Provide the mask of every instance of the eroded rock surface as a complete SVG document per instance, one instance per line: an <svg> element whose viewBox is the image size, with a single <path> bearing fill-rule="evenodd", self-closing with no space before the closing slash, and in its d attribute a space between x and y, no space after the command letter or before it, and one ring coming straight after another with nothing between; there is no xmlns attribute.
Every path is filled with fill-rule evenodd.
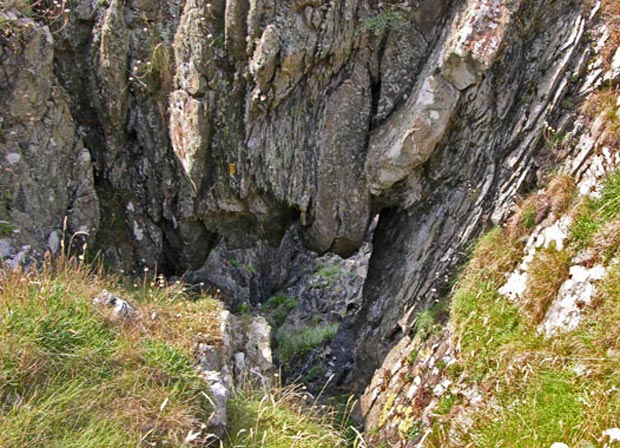
<svg viewBox="0 0 620 448"><path fill-rule="evenodd" d="M292 273L285 233L293 224L299 228L297 247L349 256L363 245L372 216L380 215L358 314L345 320L332 346L336 384L362 391L391 348L407 335L417 312L447 291L454 268L462 261L469 243L491 222L502 223L516 194L534 182L539 165L562 154L540 154L547 119L564 120L562 100L566 93L586 93L602 80L602 69L582 82L589 52L584 38L587 18L578 0L389 1L355 0L342 1L192 0L151 1L137 0L70 0L66 26L50 25L28 19L12 5L4 8L11 31L2 33L2 96L8 107L1 112L3 121L0 217L21 231L0 240L0 254L17 262L26 257L24 248L59 250L62 216L68 215L69 232L98 230L97 245L108 260L127 269L145 265L179 275L189 270L232 290L241 283L240 301L286 289ZM235 277L217 264L229 262L222 254L234 254L247 272ZM263 260L252 266L244 258ZM224 252L211 251L219 243Z"/></svg>
<svg viewBox="0 0 620 448"><path fill-rule="evenodd" d="M11 266L26 263L47 251L58 255L62 245L74 235L73 243L83 243L87 238L92 242L99 225L99 201L95 192L90 153L80 138L71 113L69 95L60 86L53 72L53 38L48 28L10 11L0 11L0 18L3 24L0 46L2 65L0 72L0 96L4 106L0 111L0 212L2 247L2 257Z"/></svg>
<svg viewBox="0 0 620 448"><path fill-rule="evenodd" d="M465 445L460 435L468 433L474 421L471 416L486 401L495 399L493 391L476 390L476 382L451 367L460 356L460 335L449 325L441 325L441 330L426 339L415 332L416 311L405 318L413 324L396 329L394 337L398 342L389 350L360 398L358 411L370 430L370 442L381 441L396 447L425 446L425 441L432 431L431 427L441 421L448 422L446 433L454 446ZM563 142L560 146L566 151L563 162L555 165L558 173L574 180L578 198L582 200L588 196L596 198L600 196L605 177L616 170L620 164L618 153L609 147L609 135L602 116L588 117L567 110L553 116L560 125L545 135L546 145L550 135L563 135ZM575 330L587 316L598 286L617 262L616 257L608 260L591 247L579 251L569 259L565 280L559 285L556 297L550 303L537 329L543 336L552 337L559 333ZM564 209L550 204L543 208L524 240L524 250L514 271L507 273L505 281L498 292L523 307L527 299L528 278L533 260L541 250L575 250L569 229L575 218L575 209L568 203ZM607 71L601 69L600 59L597 55L589 66L596 68L588 76L579 80L568 91L569 95L587 95L613 77L613 63ZM389 309L376 305L385 302L379 299L367 306L369 315L379 321ZM374 338L368 337L361 345L354 374L361 369L361 359L372 361L372 356L361 357L365 346L377 349ZM458 399L447 415L442 417L438 404L443 396ZM515 369L527 369L523 354L511 360ZM584 55L576 51L577 61L576 74L587 60ZM602 35L605 41L606 31L593 26L595 37ZM412 283L408 276L399 277L405 288ZM367 299L372 278L368 278L364 294ZM376 249L371 260L370 275L374 272L372 264L378 254ZM518 163L510 157L506 163L514 167ZM374 244L377 249L385 246L376 238ZM578 31L582 26L578 18L574 23ZM385 264L391 258L387 254L380 262ZM506 195L499 189L499 198ZM557 199L550 195L550 203ZM500 207L494 215L499 217ZM398 233L392 230L392 237Z"/></svg>

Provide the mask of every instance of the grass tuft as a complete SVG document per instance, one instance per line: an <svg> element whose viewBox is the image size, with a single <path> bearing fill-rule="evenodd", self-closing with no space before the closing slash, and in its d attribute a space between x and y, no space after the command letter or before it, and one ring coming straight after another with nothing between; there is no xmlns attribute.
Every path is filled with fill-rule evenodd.
<svg viewBox="0 0 620 448"><path fill-rule="evenodd" d="M557 250L555 246L549 246L551 247L539 250L530 264L528 271L528 277L524 308L526 312L530 315L534 324L540 323L543 319L550 305L557 296L558 291L563 282L568 279L571 262L571 253L567 250Z"/></svg>
<svg viewBox="0 0 620 448"><path fill-rule="evenodd" d="M448 312L445 302L441 301L434 304L430 307L422 311L417 315L415 327L416 329L416 335L423 341L427 340L432 335L441 329L441 323L446 320Z"/></svg>
<svg viewBox="0 0 620 448"><path fill-rule="evenodd" d="M550 181L546 189L542 192L534 194L523 201L519 206L516 213L508 220L506 227L506 235L510 240L525 236L537 225L541 223L550 213L557 217L568 209L573 202L576 189L575 181L568 174L557 174Z"/></svg>
<svg viewBox="0 0 620 448"><path fill-rule="evenodd" d="M228 446L250 448L316 448L359 447L364 446L361 438L350 434L351 429L347 417L351 410L351 401L345 406L344 415L335 408L325 405L319 405L314 397L307 393L303 387L294 385L284 387L278 386L269 391L258 391L254 389L237 390L234 398L229 401L229 427Z"/></svg>
<svg viewBox="0 0 620 448"><path fill-rule="evenodd" d="M124 295L137 311L137 317L126 323L116 321L107 309L93 303L91 299L103 289L124 290L117 281L71 260L62 259L56 264L45 263L39 271L0 270L0 428L0 446L7 448L30 446L97 447L129 447L164 444L181 447L188 432L206 422L211 411L203 392L205 386L194 366L191 349L196 343L195 333L184 329L169 329L168 325L190 325L190 316L179 313L187 305L210 315L210 321L216 321L219 308L206 297L190 303L186 296L173 293L166 289L125 291ZM175 313L177 320L167 321L162 318L169 313ZM154 310L158 318L151 319Z"/></svg>
<svg viewBox="0 0 620 448"><path fill-rule="evenodd" d="M604 88L590 96L582 107L582 112L593 119L601 117L607 134L605 140L609 144L616 147L620 136L620 109L618 105L618 91L613 88Z"/></svg>
<svg viewBox="0 0 620 448"><path fill-rule="evenodd" d="M620 238L617 230L620 223L620 171L615 171L609 175L604 184L599 199L587 198L579 205L574 213L574 222L571 228L571 239L578 250L590 245L602 259L607 260L616 254L620 246Z"/></svg>
<svg viewBox="0 0 620 448"><path fill-rule="evenodd" d="M281 328L276 335L276 340L278 348L278 352L281 363L286 363L295 358L303 356L312 350L330 342L336 334L338 329L338 323L323 325L312 327L289 329Z"/></svg>
<svg viewBox="0 0 620 448"><path fill-rule="evenodd" d="M264 308L266 316L272 327L280 327L284 322L288 316L298 305L297 301L284 295L278 295L270 298L266 303Z"/></svg>

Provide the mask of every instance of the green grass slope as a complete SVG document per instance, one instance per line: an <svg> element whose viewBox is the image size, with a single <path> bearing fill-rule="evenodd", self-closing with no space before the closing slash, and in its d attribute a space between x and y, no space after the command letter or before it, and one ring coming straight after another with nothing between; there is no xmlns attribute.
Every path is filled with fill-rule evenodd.
<svg viewBox="0 0 620 448"><path fill-rule="evenodd" d="M204 446L205 430L212 410L205 383L195 365L195 346L200 342L217 346L222 343L219 332L221 303L206 296L188 296L180 284L169 285L162 277L152 279L146 271L145 277L130 287L75 260L61 259L54 263L48 262L36 272L13 271L0 268L0 448L70 448L177 447ZM302 448L352 446L354 437L340 415L330 408L319 406L307 393L295 386L264 390L249 384L239 388L229 402L229 437L213 446L257 448L297 447ZM92 301L105 287L127 300L136 311L131 319L125 320L114 316L111 309ZM201 437L191 441L188 435L202 429Z"/></svg>
<svg viewBox="0 0 620 448"><path fill-rule="evenodd" d="M475 386L482 394L485 401L477 408L463 413L457 402L452 412L437 418L425 446L520 447L549 447L557 441L572 447L599 447L620 445L603 436L605 430L620 427L620 265L620 171L608 176L599 199L573 200L565 204L566 212L574 218L567 244L563 250L539 250L531 264L525 301L511 302L497 291L506 281L505 274L511 271L521 259L526 226L515 229L515 224L523 223L523 212L505 229L495 228L479 242L468 265L461 275L451 304L450 319L453 330L452 337L458 347L458 365L452 368L460 373L460 383ZM598 283L595 299L583 312L584 319L575 330L547 338L535 331L566 276L573 257L588 247L592 255L586 263L600 263L608 267L607 277Z"/></svg>

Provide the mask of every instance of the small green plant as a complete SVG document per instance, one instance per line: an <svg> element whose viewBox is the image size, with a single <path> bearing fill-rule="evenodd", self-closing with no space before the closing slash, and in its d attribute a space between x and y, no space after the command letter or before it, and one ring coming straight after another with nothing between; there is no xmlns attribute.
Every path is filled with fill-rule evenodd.
<svg viewBox="0 0 620 448"><path fill-rule="evenodd" d="M340 274L340 269L341 269L340 265L336 264L328 267L322 267L315 272L317 277L325 279L329 284L333 284L336 280Z"/></svg>
<svg viewBox="0 0 620 448"><path fill-rule="evenodd" d="M336 322L332 324L310 327L291 329L281 329L277 332L276 337L279 358L282 363L286 363L295 358L304 356L312 350L330 342L336 334L339 326Z"/></svg>
<svg viewBox="0 0 620 448"><path fill-rule="evenodd" d="M571 240L580 247L583 247L589 243L594 235L600 227L600 224L596 215L598 206L596 201L591 198L587 198L580 206L577 212L573 223L570 228Z"/></svg>
<svg viewBox="0 0 620 448"><path fill-rule="evenodd" d="M284 322L288 316L298 305L297 301L284 295L278 295L270 298L265 305L265 309L269 322L275 327L280 327Z"/></svg>
<svg viewBox="0 0 620 448"><path fill-rule="evenodd" d="M543 134L548 148L555 151L559 150L568 140L570 138L570 134L559 131L549 125L545 121L545 129Z"/></svg>
<svg viewBox="0 0 620 448"><path fill-rule="evenodd" d="M12 31L11 22L12 21L8 18L4 17L0 17L0 36L9 37ZM4 136L4 128L2 131L2 139Z"/></svg>
<svg viewBox="0 0 620 448"><path fill-rule="evenodd" d="M13 200L13 194L11 189L7 186L3 187L0 193L0 208L4 209L6 211L10 210L12 208Z"/></svg>
<svg viewBox="0 0 620 448"><path fill-rule="evenodd" d="M403 13L392 9L388 9L368 17L363 20L363 28L377 36L379 36L390 30L400 29L407 25L407 20Z"/></svg>
<svg viewBox="0 0 620 448"><path fill-rule="evenodd" d="M129 80L135 88L148 94L153 95L170 90L172 82L172 71L171 67L172 57L172 51L170 45L166 43L158 33L151 28L145 27L148 33L147 42L148 52L145 60L139 59L134 61L131 74Z"/></svg>
<svg viewBox="0 0 620 448"><path fill-rule="evenodd" d="M247 271L252 274L256 274L257 273L256 269L251 265L245 264L241 266Z"/></svg>
<svg viewBox="0 0 620 448"><path fill-rule="evenodd" d="M521 222L525 229L529 230L533 229L536 224L536 220L537 212L536 208L530 206L523 211L521 217Z"/></svg>
<svg viewBox="0 0 620 448"><path fill-rule="evenodd" d="M603 219L607 221L616 218L620 215L620 171L616 171L609 175L604 184L601 194L599 211Z"/></svg>
<svg viewBox="0 0 620 448"><path fill-rule="evenodd" d="M571 238L578 249L594 243L598 251L613 255L616 247L620 242L614 243L615 227L614 223L620 218L620 171L615 171L609 175L604 184L599 199L588 198L581 203L574 215L574 221L570 229Z"/></svg>
<svg viewBox="0 0 620 448"><path fill-rule="evenodd" d="M463 367L457 362L455 362L447 366L446 370L446 374L451 378L454 380L458 379L462 373L463 371Z"/></svg>
<svg viewBox="0 0 620 448"><path fill-rule="evenodd" d="M442 396L437 405L434 412L439 415L444 415L449 414L457 400L457 396L453 394L447 393Z"/></svg>
<svg viewBox="0 0 620 448"><path fill-rule="evenodd" d="M243 302L239 304L239 305L235 307L234 312L235 314L240 315L249 315L251 311L250 306L247 302Z"/></svg>
<svg viewBox="0 0 620 448"><path fill-rule="evenodd" d="M433 314L428 310L424 310L417 315L416 322L416 335L420 337L421 340L427 340L435 330L437 323L434 318Z"/></svg>
<svg viewBox="0 0 620 448"><path fill-rule="evenodd" d="M211 41L210 42L210 46L214 48L219 50L223 50L225 46L225 37L224 32L216 32L212 37Z"/></svg>
<svg viewBox="0 0 620 448"><path fill-rule="evenodd" d="M317 380L323 377L326 373L326 372L325 368L321 366L315 365L308 371L304 377L303 376L302 382L307 384Z"/></svg>
<svg viewBox="0 0 620 448"><path fill-rule="evenodd" d="M8 236L12 235L12 234L15 229L15 227L10 223L6 221L2 220L0 220L0 236Z"/></svg>
<svg viewBox="0 0 620 448"><path fill-rule="evenodd" d="M417 359L419 354L419 351L415 349L414 349L407 355L406 360L410 365L413 365Z"/></svg>
<svg viewBox="0 0 620 448"><path fill-rule="evenodd" d="M421 427L419 423L414 423L408 431L406 435L406 439L410 441L414 440L420 435L421 431Z"/></svg>
<svg viewBox="0 0 620 448"><path fill-rule="evenodd" d="M329 267L323 268L317 271L316 274L317 276L327 278L332 278L338 275L340 270L340 268L338 265L334 265Z"/></svg>
<svg viewBox="0 0 620 448"><path fill-rule="evenodd" d="M448 312L444 302L437 302L430 307L422 311L417 315L415 327L417 336L423 341L427 340L431 335L441 328L440 323L441 320L447 317Z"/></svg>

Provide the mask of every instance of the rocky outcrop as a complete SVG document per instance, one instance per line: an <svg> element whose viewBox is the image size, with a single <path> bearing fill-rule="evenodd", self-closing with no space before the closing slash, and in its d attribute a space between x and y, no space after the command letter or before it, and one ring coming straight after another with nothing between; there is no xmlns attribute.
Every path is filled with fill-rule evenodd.
<svg viewBox="0 0 620 448"><path fill-rule="evenodd" d="M546 120L570 124L563 99L567 93L583 94L596 83L591 75L583 85L589 51L584 38L588 16L579 0L387 1L360 0L334 1L190 0L154 1L132 0L72 0L66 26L48 28L9 9L11 26L26 37L15 39L3 32L3 48L14 48L5 66L7 109L4 127L17 126L27 144L61 131L35 148L47 148L52 156L35 169L52 172L9 189L15 198L3 213L22 229L16 245L55 246L54 227L63 214L69 215L70 232L100 227L96 243L110 262L130 268L145 264L172 273L191 271L197 281L209 277L212 284L244 285L239 297L265 297L286 285L292 253L282 239L292 224L299 226L300 240L310 250L349 256L362 246L373 217L379 215L360 311L344 323L331 348L339 377L334 383L362 391L391 348L409 333L419 310L444 294L470 243L487 224L503 222L516 194L534 184L540 165L564 156L543 140ZM258 276L249 271L235 279L216 266L223 261L214 249L219 240L225 253L261 260ZM26 156L10 146L11 130L3 138L4 161L13 167L2 184L15 185L14 174ZM54 190L52 214L42 206ZM39 124L23 127L32 113ZM97 208L97 195L101 204L101 225ZM32 191L19 195L28 182ZM24 180L34 171L23 168Z"/></svg>
<svg viewBox="0 0 620 448"><path fill-rule="evenodd" d="M70 97L60 86L53 72L53 38L48 28L30 19L21 17L16 11L1 11L0 50L2 54L2 69L0 73L0 95L5 106L0 111L0 256L12 267L41 257L45 251L58 255L62 246L71 239L77 248L86 240L92 241L99 226L99 201L95 191L89 150L85 147L73 120L70 107Z"/></svg>
<svg viewBox="0 0 620 448"><path fill-rule="evenodd" d="M388 137L381 149L391 144L396 149L385 154L397 156L392 162L398 178L405 175L405 179L380 195L393 206L382 212L375 235L374 248L364 289L363 307L357 318L344 327L334 343L334 348L358 341L355 360L343 361L343 373L354 363L353 371L341 380L346 384L358 381L361 388L391 347L410 331L419 310L445 294L452 278L452 270L464 259L468 243L490 224L502 222L516 193L535 181L538 168L537 152L545 143L541 141L546 120L557 115L562 97L570 90L573 77L578 78L584 67L582 42L585 26L583 12L566 1L545 6L545 15L535 14L532 5L523 5L518 11L501 2L484 2L491 9L478 9L472 2L453 17L453 28L444 37L445 43L438 47L435 63L446 69L421 78L413 105L399 113L412 113L412 119L427 137L421 145L409 145L408 141L392 142ZM459 67L455 58L465 48L470 52ZM473 14L476 18L469 27L463 27L460 21ZM453 90L460 97L457 103L445 89ZM432 134L443 128L437 143ZM445 115L451 116L448 126L442 125ZM377 183L376 188L390 184L391 180ZM547 160L560 156L547 151ZM424 96L436 98L439 103L425 100ZM489 35L482 31L486 28L497 31ZM501 44L495 41L484 43L488 39L502 39ZM382 137L380 129L373 137Z"/></svg>
<svg viewBox="0 0 620 448"><path fill-rule="evenodd" d="M205 383L206 398L211 406L211 414L200 427L189 432L187 442L203 437L205 442L219 443L219 439L225 436L228 423L228 401L232 396L235 387L248 387L252 385L265 391L272 383L275 372L271 349L271 327L263 317L257 317L241 320L227 311L221 311L209 317L214 320L213 333L206 336L200 332L192 335L192 351L195 356L196 367ZM155 322L162 319L154 309L145 314L144 309L135 308L125 300L104 289L92 299L93 304L100 306L110 317L110 321L120 325L148 326L148 322Z"/></svg>
<svg viewBox="0 0 620 448"><path fill-rule="evenodd" d="M591 117L569 108L556 115L557 129L545 124L545 144L556 151L562 151L564 160L554 166L561 182L574 181L577 199L566 202L566 194L541 191L537 195L547 195L547 204L538 211L531 228L523 239L523 251L514 270L505 274L505 281L499 284L498 293L523 309L528 299L528 276L532 275L531 264L541 251L552 249L558 252L566 250L569 255L564 280L559 281L557 291L535 327L538 332L548 338L577 329L592 308L597 288L617 260L609 259L591 247L576 249L579 245L571 241L570 228L575 219L577 206L587 197L600 197L604 178L618 169L620 161L617 151L610 149L609 121L602 115ZM419 313L415 312L408 317L412 323L383 359L361 397L357 411L371 433L370 440L387 442L396 447L424 446L433 426L444 419L447 428L446 433L454 447L463 445L460 435L468 433L473 422L471 415L487 401L495 400L494 392L478 390L475 381L460 374L458 363L461 349L459 337L450 322L437 323L429 337L415 327ZM589 22L597 50L590 63L591 71L567 90L568 98L583 98L594 93L611 79L617 79L612 63L605 69L599 53L608 38L608 32L596 22ZM445 416L439 407L443 397L445 403L458 400L458 404ZM581 71L584 55L577 57L576 74ZM360 345L377 349L372 338ZM581 33L583 23L576 14L576 29ZM365 284L365 295L369 292L370 281ZM556 201L565 201L564 207L556 205ZM359 357L356 365L359 372L361 363ZM375 239L376 249L383 246ZM450 299L453 289L445 295ZM371 360L370 354L362 359Z"/></svg>
<svg viewBox="0 0 620 448"><path fill-rule="evenodd" d="M59 74L74 97L76 117L96 160L96 175L102 190L117 192L103 204L116 219L103 227L118 227L114 235L101 234L108 257L121 262L157 263L179 270L198 267L206 258L216 233L237 245L251 245L258 237L276 243L290 224L297 219L302 225L305 245L320 252L331 250L347 255L362 245L374 203L366 169L369 132L379 120L386 121L417 81L416 75L441 32L448 5L441 4L439 9L405 4L379 6L359 0L339 6L332 2L231 2L180 1L164 4L121 0L96 5L78 1L66 27L55 37ZM386 122L383 129L395 127Z"/></svg>
<svg viewBox="0 0 620 448"><path fill-rule="evenodd" d="M222 311L219 317L221 344L217 346L200 343L197 348L198 360L202 376L207 383L213 411L209 421L207 431L219 438L224 437L228 421L228 400L232 397L234 386L243 387L253 384L260 388L266 388L271 385L275 371L273 363L270 340L271 336L271 328L264 318L259 317L243 322L228 311Z"/></svg>

